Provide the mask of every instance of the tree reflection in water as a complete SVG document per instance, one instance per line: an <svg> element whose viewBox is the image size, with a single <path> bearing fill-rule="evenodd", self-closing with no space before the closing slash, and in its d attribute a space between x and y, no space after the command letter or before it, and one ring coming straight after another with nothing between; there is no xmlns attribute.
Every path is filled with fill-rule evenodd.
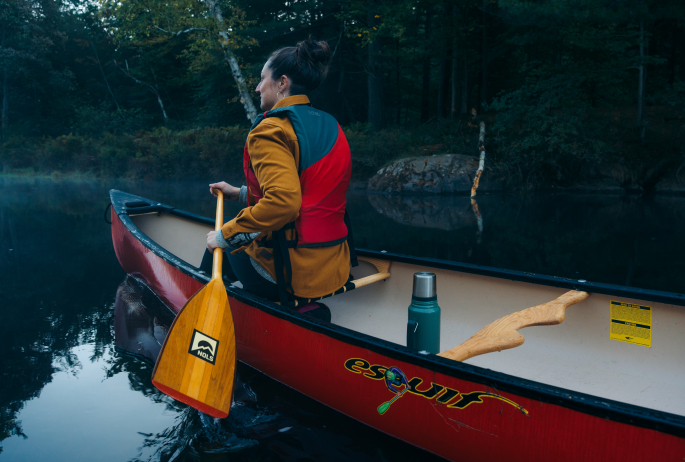
<svg viewBox="0 0 685 462"><path fill-rule="evenodd" d="M0 410L0 444L4 445L3 457L10 459L16 448L39 447L51 457L105 444L126 447L125 454L139 454L134 460L226 460L239 452L241 460L426 460L432 457L349 419L239 363L235 402L230 418L208 431L197 414L156 390L150 382L151 364L116 352L115 347L150 361L157 353L172 317L152 294L124 274L113 252L110 229L101 217L111 188L117 188L211 218L215 204L204 182L55 181L43 178L0 179ZM477 204L484 222L481 233L475 209L467 196L401 197L350 191L348 202L358 247L610 283L683 293L685 241L679 238L685 226L685 197L648 197L587 194L539 194L529 195L479 194ZM91 443L71 436L59 441L41 441L37 427L46 430L48 417L55 420L53 433L68 432L65 422L98 432ZM131 321L120 327L118 313L121 308ZM226 218L238 212L238 204L227 204ZM89 396L74 395L77 380ZM96 458L114 460L114 456L104 452Z"/></svg>
<svg viewBox="0 0 685 462"><path fill-rule="evenodd" d="M411 456L431 461L434 457L412 448L400 449L395 441L345 417L272 380L242 363L238 363L233 403L228 419L215 420L171 399L151 388L148 367L141 381L131 376L131 387L152 398L165 400L177 413L174 424L160 433L143 435L145 439L141 453L153 453L147 460L173 461L224 460L229 455L239 453L241 460L350 460L411 460ZM154 364L173 318L170 311L152 293L148 288L131 277L127 277L120 285L116 292L114 325L116 350L123 355L130 355L150 365ZM392 451L376 445L386 439L392 446ZM116 363L109 372L118 372Z"/></svg>
<svg viewBox="0 0 685 462"><path fill-rule="evenodd" d="M479 194L477 205L482 215L482 229L476 210L468 196L404 196L354 192L348 196L355 233L355 242L359 247L548 275L681 293L685 292L685 267L677 256L685 253L685 241L676 237L685 229L685 198L674 196L650 196L571 193Z"/></svg>

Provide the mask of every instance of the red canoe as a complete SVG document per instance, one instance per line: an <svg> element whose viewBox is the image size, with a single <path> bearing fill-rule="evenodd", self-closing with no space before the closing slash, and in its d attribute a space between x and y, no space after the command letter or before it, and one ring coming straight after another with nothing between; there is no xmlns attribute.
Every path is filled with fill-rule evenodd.
<svg viewBox="0 0 685 462"><path fill-rule="evenodd" d="M675 461L685 461L685 365L683 360L685 316L684 295L587 282L358 249L359 256L390 262L389 278L327 299L333 318L329 324L257 297L233 285L227 289L236 329L238 359L278 381L365 424L445 458L457 461ZM112 189L112 237L118 261L127 273L145 284L175 313L210 279L197 269L204 249L206 232L214 228L213 220ZM423 270L437 274L438 300L442 310L441 351L452 349L492 321L514 312L553 300L569 290L587 291L591 296L568 309L563 324L524 329L525 344L514 349L486 354L461 362L405 348L407 307L411 301L412 274ZM409 384L397 395L386 387L385 372L392 367L401 370ZM375 273L375 267L363 261L353 272L355 279ZM389 408L381 415L378 407L394 399Z"/></svg>

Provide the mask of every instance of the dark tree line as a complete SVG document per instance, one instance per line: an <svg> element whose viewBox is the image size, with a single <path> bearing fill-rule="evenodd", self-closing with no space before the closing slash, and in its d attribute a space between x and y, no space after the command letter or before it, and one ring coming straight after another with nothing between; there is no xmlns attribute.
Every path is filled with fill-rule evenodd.
<svg viewBox="0 0 685 462"><path fill-rule="evenodd" d="M271 51L309 37L328 40L334 54L329 78L313 96L314 104L334 114L344 126L364 122L372 132L395 127L413 128L470 119L472 110L489 119L498 154L503 161L524 164L546 158L545 175L558 175L572 163L569 159L587 159L611 151L617 140L633 136L638 143L660 142L672 135L650 128L677 119L680 129L685 108L685 5L679 0L549 0L545 2L517 0L303 0L278 3L270 0L103 0L97 4L71 0L8 0L0 4L0 73L3 136L56 136L72 132L93 137L104 132L121 133L161 126L171 129L248 124L258 103L253 91L262 66Z"/></svg>

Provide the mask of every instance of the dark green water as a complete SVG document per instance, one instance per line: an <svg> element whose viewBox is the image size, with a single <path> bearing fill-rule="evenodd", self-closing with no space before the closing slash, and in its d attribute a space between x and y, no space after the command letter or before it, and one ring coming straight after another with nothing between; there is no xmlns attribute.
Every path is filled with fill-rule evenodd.
<svg viewBox="0 0 685 462"><path fill-rule="evenodd" d="M215 204L204 183L127 183L123 181L62 181L0 178L0 461L126 461L130 460L221 461L292 461L325 460L389 461L432 460L430 455L363 426L246 367L240 366L236 396L237 406L219 427L201 420L198 413L168 398L150 385L151 365L115 351L114 305L117 292L128 286L112 249L110 229L103 219L109 188L116 188L212 217ZM483 222L481 232L468 197L399 198L351 192L350 205L359 247L654 289L683 292L684 272L682 231L685 227L685 198L669 197L539 195L535 196L483 195L477 199ZM163 307L140 287L132 291L146 309L140 314L154 320L154 328L164 329L170 320ZM234 204L227 205L226 217L238 211Z"/></svg>

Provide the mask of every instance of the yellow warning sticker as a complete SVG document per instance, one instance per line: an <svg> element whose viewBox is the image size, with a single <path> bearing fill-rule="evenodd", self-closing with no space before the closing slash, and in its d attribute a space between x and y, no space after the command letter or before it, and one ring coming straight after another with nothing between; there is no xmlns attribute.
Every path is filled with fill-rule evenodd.
<svg viewBox="0 0 685 462"><path fill-rule="evenodd" d="M652 307L650 307L611 300L611 320L610 339L644 346L651 347Z"/></svg>

